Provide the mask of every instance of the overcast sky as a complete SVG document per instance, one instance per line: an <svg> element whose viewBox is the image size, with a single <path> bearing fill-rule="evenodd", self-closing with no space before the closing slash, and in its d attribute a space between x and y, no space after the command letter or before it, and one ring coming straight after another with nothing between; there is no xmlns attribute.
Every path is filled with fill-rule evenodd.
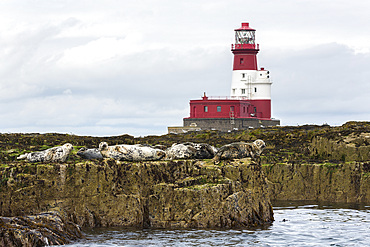
<svg viewBox="0 0 370 247"><path fill-rule="evenodd" d="M233 56L229 48L234 41L234 29L239 28L242 22L249 22L251 27L256 29L256 40L260 45L257 65L269 70L272 80L272 117L281 120L281 125L327 124L340 125L351 120L370 120L370 0L302 0L260 1L240 0L189 0L183 1L159 0L0 0L0 133L54 132L96 136L106 136L126 134L140 136L165 134L168 126L182 126L182 119L189 116L189 99L199 99L205 91L210 96L228 96L230 91Z"/></svg>

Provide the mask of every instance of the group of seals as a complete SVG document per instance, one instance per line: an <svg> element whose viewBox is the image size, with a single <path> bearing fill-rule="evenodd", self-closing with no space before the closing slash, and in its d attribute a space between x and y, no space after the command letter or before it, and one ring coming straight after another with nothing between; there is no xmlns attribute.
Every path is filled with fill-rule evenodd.
<svg viewBox="0 0 370 247"><path fill-rule="evenodd" d="M173 144L170 148L166 148L163 146L157 145L153 147L148 145L139 144L131 145L124 144L112 146L110 146L105 142L99 143L99 148L88 149L86 148L81 148L76 155L86 159L93 159L112 158L117 160L128 161L160 160L189 159L208 159L213 158L217 151L215 147L205 143L194 143L188 142L181 144Z"/></svg>
<svg viewBox="0 0 370 247"><path fill-rule="evenodd" d="M110 146L105 142L99 143L99 149L91 149L81 148L77 154L84 158L91 159L100 158L100 155L105 158L112 158L117 160L128 161L160 160L189 159L213 159L214 163L219 163L220 160L235 159L239 159L247 157L255 158L261 154L266 145L263 140L257 140L252 143L238 142L225 145L218 149L206 143L193 143L189 142L178 144L174 144L170 147L164 150L159 148L141 144L131 145L122 144L120 145Z"/></svg>
<svg viewBox="0 0 370 247"><path fill-rule="evenodd" d="M252 143L238 142L225 145L218 149L206 143L194 143L188 142L180 144L174 144L167 149L140 144L130 145L124 144L109 146L107 142L102 142L99 144L99 148L88 149L83 147L76 154L85 159L96 159L111 158L122 161L146 161L163 160L186 159L213 159L216 164L220 162L220 160L237 159L248 157L254 158L260 155L266 145L263 140L257 140ZM17 159L26 159L30 162L64 162L73 148L72 144L68 143L61 146L52 148L42 151L24 154L19 156Z"/></svg>

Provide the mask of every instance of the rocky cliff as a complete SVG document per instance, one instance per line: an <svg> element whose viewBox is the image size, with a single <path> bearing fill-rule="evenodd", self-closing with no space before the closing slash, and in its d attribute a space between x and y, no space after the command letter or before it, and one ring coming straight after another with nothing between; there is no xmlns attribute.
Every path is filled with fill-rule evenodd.
<svg viewBox="0 0 370 247"><path fill-rule="evenodd" d="M370 162L352 162L351 163L337 164L330 163L320 164L282 164L266 165L262 167L268 181L270 190L270 198L273 200L306 200L328 202L366 203L370 204Z"/></svg>
<svg viewBox="0 0 370 247"><path fill-rule="evenodd" d="M285 136L280 134L282 143L286 143L284 147L280 147L278 152L284 156L276 154L277 157L285 157L274 163L272 157L267 157L263 166L263 170L269 182L270 194L272 200L312 200L332 202L370 203L370 126L369 122L349 122L344 125L339 127L333 127L325 126L308 130L296 128L292 128L293 131L285 132ZM273 141L268 144L278 145L276 141Z"/></svg>
<svg viewBox="0 0 370 247"><path fill-rule="evenodd" d="M192 160L145 162L138 163L128 162L121 162L109 159L99 161L90 161L73 164L36 164L18 163L2 165L0 169L0 199L0 215L5 216L31 215L46 211L59 211L66 215L68 219L81 226L172 227L249 227L273 222L273 214L268 194L267 185L260 165L252 162L248 159L216 165L209 161L196 161Z"/></svg>

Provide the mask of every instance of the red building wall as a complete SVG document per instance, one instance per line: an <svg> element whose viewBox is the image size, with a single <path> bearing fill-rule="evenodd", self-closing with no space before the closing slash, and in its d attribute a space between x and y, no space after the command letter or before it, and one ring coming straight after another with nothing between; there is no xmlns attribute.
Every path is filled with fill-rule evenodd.
<svg viewBox="0 0 370 247"><path fill-rule="evenodd" d="M203 98L203 100L190 100L190 118L228 118L232 117L237 118L250 118L267 119L271 119L271 100L230 100L226 99L214 100L210 100Z"/></svg>

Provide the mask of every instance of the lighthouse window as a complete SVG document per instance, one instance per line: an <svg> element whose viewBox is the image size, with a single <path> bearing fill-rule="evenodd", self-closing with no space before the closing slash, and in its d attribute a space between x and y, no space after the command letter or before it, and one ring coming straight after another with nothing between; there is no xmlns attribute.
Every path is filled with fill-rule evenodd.
<svg viewBox="0 0 370 247"><path fill-rule="evenodd" d="M255 86L254 91L257 92L257 88Z"/></svg>
<svg viewBox="0 0 370 247"><path fill-rule="evenodd" d="M245 73L242 73L242 78L245 78Z"/></svg>
<svg viewBox="0 0 370 247"><path fill-rule="evenodd" d="M208 106L204 106L204 112L208 112Z"/></svg>
<svg viewBox="0 0 370 247"><path fill-rule="evenodd" d="M221 112L221 106L217 106L217 112Z"/></svg>
<svg viewBox="0 0 370 247"><path fill-rule="evenodd" d="M241 93L244 94L245 94L245 89L241 89Z"/></svg>

